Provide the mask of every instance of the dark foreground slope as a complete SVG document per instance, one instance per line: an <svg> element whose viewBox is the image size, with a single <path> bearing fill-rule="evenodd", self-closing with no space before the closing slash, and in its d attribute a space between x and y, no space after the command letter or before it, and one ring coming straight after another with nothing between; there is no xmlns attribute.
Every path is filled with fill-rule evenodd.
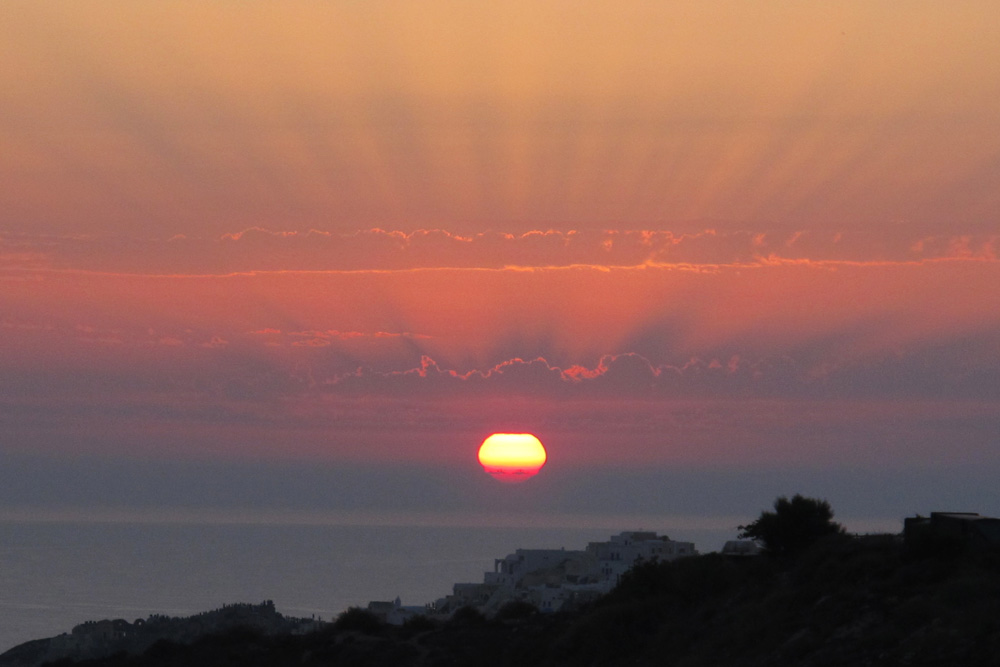
<svg viewBox="0 0 1000 667"><path fill-rule="evenodd" d="M792 559L754 558L733 561L714 554L663 564L637 566L616 590L597 603L573 613L551 615L529 614L523 607L489 622L470 610L439 626L425 620L400 628L382 626L358 611L352 619L306 635L269 634L258 628L239 628L203 637L189 644L161 640L139 656L120 655L84 662L61 661L55 664L143 666L256 665L657 665L996 665L1000 656L1000 559L992 553L964 553L948 548L915 553L904 549L895 539L835 537L820 542Z"/></svg>

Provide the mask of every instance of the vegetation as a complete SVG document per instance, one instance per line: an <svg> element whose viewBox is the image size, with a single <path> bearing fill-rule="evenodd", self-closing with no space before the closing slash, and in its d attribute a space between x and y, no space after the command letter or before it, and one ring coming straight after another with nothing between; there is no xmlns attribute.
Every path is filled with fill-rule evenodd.
<svg viewBox="0 0 1000 667"><path fill-rule="evenodd" d="M474 607L469 606L465 606L456 610L452 615L450 619L450 625L460 627L481 626L487 623L488 620L484 614Z"/></svg>
<svg viewBox="0 0 1000 667"><path fill-rule="evenodd" d="M367 610L357 607L351 607L339 614L334 623L334 629L341 631L354 631L369 634L373 634L379 632L383 624L379 617Z"/></svg>
<svg viewBox="0 0 1000 667"><path fill-rule="evenodd" d="M774 502L774 512L763 512L757 520L747 525L739 527L741 539L752 539L760 543L769 554L780 556L798 553L816 541L826 536L843 533L843 527L832 521L833 512L828 502L804 497L797 494L790 500L782 495Z"/></svg>
<svg viewBox="0 0 1000 667"><path fill-rule="evenodd" d="M514 600L503 605L497 612L494 618L499 621L519 621L530 617L539 613L539 609L533 604L529 602L521 600Z"/></svg>

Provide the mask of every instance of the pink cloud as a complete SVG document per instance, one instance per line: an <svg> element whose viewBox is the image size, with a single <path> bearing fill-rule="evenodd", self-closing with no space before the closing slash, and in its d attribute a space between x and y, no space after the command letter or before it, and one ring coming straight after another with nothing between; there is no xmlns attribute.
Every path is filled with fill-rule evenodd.
<svg viewBox="0 0 1000 667"><path fill-rule="evenodd" d="M438 229L419 229L411 232L371 229L345 235L322 231L276 231L255 227L214 238L176 237L166 240L113 237L52 237L0 234L0 254L5 247L11 250L0 274L10 277L37 271L73 270L168 275L217 275L264 271L393 271L429 268L567 267L571 266L628 267L647 265L731 266L754 265L767 260L801 260L862 263L924 261L938 259L966 259L995 260L996 234L957 234L949 236L905 236L892 231L749 231L677 233L661 230L534 231L518 234L483 232L465 236Z"/></svg>
<svg viewBox="0 0 1000 667"><path fill-rule="evenodd" d="M323 337L313 337L302 340L297 340L292 343L293 346L312 347L325 347L331 344L329 340Z"/></svg>
<svg viewBox="0 0 1000 667"><path fill-rule="evenodd" d="M160 337L157 342L161 345L172 346L180 346L185 344L184 341L174 337Z"/></svg>

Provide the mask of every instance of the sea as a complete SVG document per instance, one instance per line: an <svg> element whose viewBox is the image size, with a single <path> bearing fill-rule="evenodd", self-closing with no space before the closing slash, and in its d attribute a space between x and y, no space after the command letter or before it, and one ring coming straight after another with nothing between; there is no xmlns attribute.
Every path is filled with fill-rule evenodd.
<svg viewBox="0 0 1000 667"><path fill-rule="evenodd" d="M399 600L406 605L428 604L450 593L455 582L482 582L484 572L494 569L494 561L520 548L583 549L590 541L602 541L623 530L646 529L694 543L700 552L714 551L734 536L735 520L727 517L657 517L655 525L634 517L522 517L518 524L488 516L425 515L299 515L240 517L175 513L159 516L113 513L59 513L41 516L36 513L0 515L0 653L23 642L65 633L84 621L121 618L131 621L154 614L186 616L237 602L256 603L271 599L280 613L290 616L331 620L350 606L366 606L370 600Z"/></svg>

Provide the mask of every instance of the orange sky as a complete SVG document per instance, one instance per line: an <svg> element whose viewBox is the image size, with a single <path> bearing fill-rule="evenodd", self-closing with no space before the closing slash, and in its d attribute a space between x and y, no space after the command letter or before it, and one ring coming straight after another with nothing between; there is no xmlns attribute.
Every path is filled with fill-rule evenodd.
<svg viewBox="0 0 1000 667"><path fill-rule="evenodd" d="M0 5L0 422L6 426L0 454L440 463L461 460L492 430L538 431L549 448L552 465L877 466L949 462L1000 468L995 450L1000 414L1000 15L990 2L504 2L166 2L8 0Z"/></svg>
<svg viewBox="0 0 1000 667"><path fill-rule="evenodd" d="M5 228L75 233L115 232L143 237L206 232L217 235L257 225L273 229L445 228L454 231L560 229L703 229L705 220L745 228L826 229L890 225L932 230L993 231L998 208L997 118L1000 113L1000 25L990 2L735 2L507 2L494 5L438 0L427 2L164 2L153 5L122 0L36 2L13 0L0 6L0 183L0 208Z"/></svg>

